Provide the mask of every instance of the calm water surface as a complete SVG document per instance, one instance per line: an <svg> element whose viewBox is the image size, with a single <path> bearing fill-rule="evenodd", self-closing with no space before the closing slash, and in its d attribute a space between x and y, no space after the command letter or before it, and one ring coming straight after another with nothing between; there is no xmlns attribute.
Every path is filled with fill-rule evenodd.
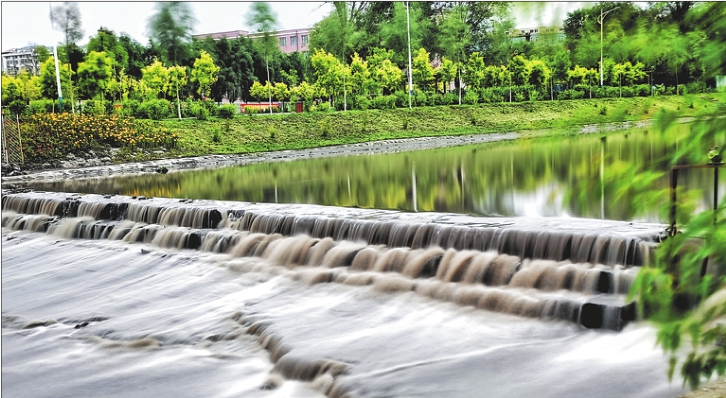
<svg viewBox="0 0 726 398"><path fill-rule="evenodd" d="M613 177L625 162L643 169L653 164L665 174L651 188L663 191L663 205L668 203L668 162L663 160L674 152L687 132L689 125L682 125L665 135L650 129L633 129L625 132L571 137L523 140L402 153L344 157L271 163L174 173L166 175L151 175L32 184L37 189L57 191L181 198L280 203L301 203L370 208L465 213L479 215L525 216L564 216L626 220L668 221L656 207L643 215L615 198L616 191L629 183ZM682 174L679 185L700 190L700 207L711 208L713 201L713 170L698 170ZM726 172L722 172L719 181L720 198L726 191Z"/></svg>

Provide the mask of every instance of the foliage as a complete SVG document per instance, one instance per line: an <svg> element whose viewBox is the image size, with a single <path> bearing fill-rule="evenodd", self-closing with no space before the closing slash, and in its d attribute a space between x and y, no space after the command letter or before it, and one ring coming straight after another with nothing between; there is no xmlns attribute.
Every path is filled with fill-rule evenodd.
<svg viewBox="0 0 726 398"><path fill-rule="evenodd" d="M233 119L238 112L237 109L239 108L233 104L227 104L219 107L218 114L219 117L223 119Z"/></svg>
<svg viewBox="0 0 726 398"><path fill-rule="evenodd" d="M83 38L83 34L81 18L81 14L77 3L73 2L66 2L62 4L51 8L50 18L53 28L60 31L64 34L65 43L67 48L71 43L75 43Z"/></svg>
<svg viewBox="0 0 726 398"><path fill-rule="evenodd" d="M166 93L169 87L169 71L164 67L160 61L156 60L152 64L142 69L142 80L145 86L148 90L150 99L155 99Z"/></svg>
<svg viewBox="0 0 726 398"><path fill-rule="evenodd" d="M139 107L139 113L145 118L156 120L160 120L169 117L171 114L171 104L168 100L164 99L153 99L142 102Z"/></svg>
<svg viewBox="0 0 726 398"><path fill-rule="evenodd" d="M103 52L99 52L91 51L86 57L85 61L79 64L77 73L80 92L85 98L92 98L97 95L101 96L109 83L113 75L113 71L112 66L113 62L109 56Z"/></svg>
<svg viewBox="0 0 726 398"><path fill-rule="evenodd" d="M40 114L30 116L21 123L21 130L24 154L29 161L41 161L62 157L65 153L79 152L103 146L120 147L141 147L149 149L156 148L160 146L174 147L178 138L176 134L171 133L167 130L143 121L115 116L100 116L64 114Z"/></svg>
<svg viewBox="0 0 726 398"><path fill-rule="evenodd" d="M150 37L159 47L162 59L165 63L173 65L179 65L188 57L189 49L188 44L190 39L190 35L196 21L192 13L190 4L183 2L158 2L155 7L156 13L149 19L147 27L150 33Z"/></svg>
<svg viewBox="0 0 726 398"><path fill-rule="evenodd" d="M220 68L216 66L210 54L203 50L202 50L199 58L196 59L191 73L191 81L199 84L198 93L204 96L208 91L212 84L213 84L217 81Z"/></svg>

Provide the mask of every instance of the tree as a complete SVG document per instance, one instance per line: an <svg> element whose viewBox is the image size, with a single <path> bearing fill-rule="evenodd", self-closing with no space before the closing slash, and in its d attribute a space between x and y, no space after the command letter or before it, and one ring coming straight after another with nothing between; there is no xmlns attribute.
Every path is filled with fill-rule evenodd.
<svg viewBox="0 0 726 398"><path fill-rule="evenodd" d="M50 20L54 29L61 31L64 35L64 40L66 48L69 50L72 45L83 38L83 33L80 10L77 3L73 2L64 2L63 4L51 8L50 15ZM66 61L72 64L71 60L67 57ZM70 50L66 55L70 56Z"/></svg>
<svg viewBox="0 0 726 398"><path fill-rule="evenodd" d="M96 36L92 36L86 46L86 50L89 52L93 51L100 52L104 52L112 58L114 68L116 75L123 69L128 69L129 56L125 48L119 41L114 32L108 29L101 27L98 31Z"/></svg>
<svg viewBox="0 0 726 398"><path fill-rule="evenodd" d="M458 82L459 94L459 105L461 105L461 66L465 61L466 55L465 51L471 42L469 27L466 22L468 11L467 7L460 4L445 12L443 21L440 28L441 34L441 46L444 50L444 53L455 62L457 72L459 76Z"/></svg>
<svg viewBox="0 0 726 398"><path fill-rule="evenodd" d="M251 12L248 16L247 23L262 35L256 41L260 51L264 56L268 82L270 81L269 58L274 51L279 49L275 43L275 39L270 33L276 29L277 21L276 16L267 2L253 2L251 8ZM270 86L270 90L268 91L269 107L270 114L272 114L272 91Z"/></svg>
<svg viewBox="0 0 726 398"><path fill-rule="evenodd" d="M212 85L217 81L220 68L216 66L210 54L205 51L201 51L200 57L195 60L191 75L191 81L200 84L197 92L204 97Z"/></svg>
<svg viewBox="0 0 726 398"><path fill-rule="evenodd" d="M87 98L92 98L97 95L101 98L106 87L113 75L112 60L106 53L91 51L87 56L85 62L79 63L77 75L78 73L79 88L82 94Z"/></svg>
<svg viewBox="0 0 726 398"><path fill-rule="evenodd" d="M530 73L531 71L529 63L530 62L523 57L524 56L518 55L511 59L508 65L508 68L512 75L511 78L514 85L519 86L525 85L529 80Z"/></svg>
<svg viewBox="0 0 726 398"><path fill-rule="evenodd" d="M373 81L371 77L371 73L368 66L368 63L361 58L358 53L354 53L353 57L351 61L350 70L351 77L350 82L353 94L368 94L374 86Z"/></svg>
<svg viewBox="0 0 726 398"><path fill-rule="evenodd" d="M543 61L539 60L533 60L529 62L529 72L528 83L535 86L539 88L544 87L548 84L551 75L551 71Z"/></svg>
<svg viewBox="0 0 726 398"><path fill-rule="evenodd" d="M371 72L372 84L372 91L377 94L389 94L393 92L403 79L404 74L402 70L392 62L393 52L378 48L373 48L373 54L369 55L366 61Z"/></svg>
<svg viewBox="0 0 726 398"><path fill-rule="evenodd" d="M161 95L164 95L168 89L169 80L168 71L159 60L155 60L151 65L149 65L142 70L142 81L144 85L150 92L154 96L151 98L157 98Z"/></svg>
<svg viewBox="0 0 726 398"><path fill-rule="evenodd" d="M40 65L40 79L41 95L45 98L56 100L58 97L58 91L55 67L55 59L52 56ZM69 64L65 63L59 64L59 68L61 79L61 90L65 93L70 94L71 102L73 102L73 96L71 87L72 83L71 77L73 73Z"/></svg>
<svg viewBox="0 0 726 398"><path fill-rule="evenodd" d="M179 92L181 88L187 84L187 72L186 67L180 66L171 66L167 69L169 85L169 88L175 91L176 97L178 117L181 121L180 98Z"/></svg>
<svg viewBox="0 0 726 398"><path fill-rule="evenodd" d="M396 1L393 5L392 16L389 21L382 24L380 28L381 36L385 47L394 51L395 62L401 66L407 58L408 48L408 31L406 9L403 3ZM420 48L422 44L422 39L428 25L427 19L423 18L422 11L424 4L419 2L409 3L410 37L410 48Z"/></svg>
<svg viewBox="0 0 726 398"><path fill-rule="evenodd" d="M430 90L434 81L434 70L430 63L429 52L422 48L420 48L415 54L412 61L412 76L414 85L419 87L421 90L426 91Z"/></svg>
<svg viewBox="0 0 726 398"><path fill-rule="evenodd" d="M448 89L449 83L455 79L458 69L456 63L444 56L442 56L440 65L435 69L435 80L442 83L444 85L443 90L444 94Z"/></svg>
<svg viewBox="0 0 726 398"><path fill-rule="evenodd" d="M314 70L315 84L322 88L327 96L333 96L342 91L344 73L346 73L346 69L342 63L334 56L330 53L317 49L311 58L311 62Z"/></svg>
<svg viewBox="0 0 726 398"><path fill-rule="evenodd" d="M464 80L468 88L477 90L484 87L486 78L486 68L483 56L478 52L474 52L469 57L465 67L465 71Z"/></svg>
<svg viewBox="0 0 726 398"><path fill-rule="evenodd" d="M159 45L162 60L166 63L172 65L180 65L189 55L189 44L191 37L191 32L196 21L192 13L189 3L181 2L158 2L155 7L156 12L149 20L147 27L150 33L150 37Z"/></svg>

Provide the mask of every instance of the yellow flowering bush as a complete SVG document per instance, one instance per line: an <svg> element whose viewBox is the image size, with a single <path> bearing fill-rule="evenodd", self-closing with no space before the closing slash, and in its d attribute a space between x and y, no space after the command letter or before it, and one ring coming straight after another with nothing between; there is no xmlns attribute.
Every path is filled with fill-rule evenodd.
<svg viewBox="0 0 726 398"><path fill-rule="evenodd" d="M37 114L25 118L21 124L21 132L25 157L31 161L61 158L70 153L75 153L93 149L115 147L154 149L163 146L167 148L175 147L178 136L165 128L156 126L150 122L116 115L104 116L72 114L64 113L62 114Z"/></svg>

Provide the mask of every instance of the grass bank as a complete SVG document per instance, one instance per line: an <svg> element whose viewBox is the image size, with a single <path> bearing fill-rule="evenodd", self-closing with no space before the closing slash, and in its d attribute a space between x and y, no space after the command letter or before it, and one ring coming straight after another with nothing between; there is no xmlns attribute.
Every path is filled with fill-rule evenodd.
<svg viewBox="0 0 726 398"><path fill-rule="evenodd" d="M717 93L689 96L666 96L646 98L593 99L504 104L484 104L469 106L443 106L406 109L266 115L238 115L232 120L211 119L206 121L192 120L166 120L157 122L179 135L177 148L167 152L163 157L194 156L213 154L233 154L307 148L381 140L433 136L479 134L502 132L566 128L591 124L651 119L661 108L676 112L682 117L716 113L723 108ZM147 153L125 153L119 161L145 160L160 156Z"/></svg>

